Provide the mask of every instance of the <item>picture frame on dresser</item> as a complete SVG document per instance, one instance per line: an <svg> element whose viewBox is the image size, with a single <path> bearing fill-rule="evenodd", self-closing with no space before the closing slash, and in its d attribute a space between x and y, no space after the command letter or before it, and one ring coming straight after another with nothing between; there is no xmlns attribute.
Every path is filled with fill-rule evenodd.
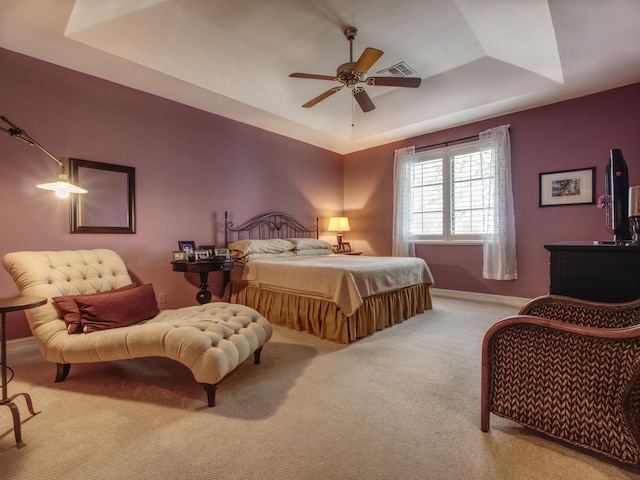
<svg viewBox="0 0 640 480"><path fill-rule="evenodd" d="M539 173L539 207L582 204L595 204L595 191L594 187L595 179L595 167L589 167L591 168Z"/></svg>

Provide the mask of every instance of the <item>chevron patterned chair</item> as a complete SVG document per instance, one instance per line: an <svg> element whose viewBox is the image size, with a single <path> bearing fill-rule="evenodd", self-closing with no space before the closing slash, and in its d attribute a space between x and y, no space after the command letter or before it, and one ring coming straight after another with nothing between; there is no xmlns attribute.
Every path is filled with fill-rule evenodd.
<svg viewBox="0 0 640 480"><path fill-rule="evenodd" d="M509 419L542 433L625 463L640 465L640 300L618 304L596 303L562 296L548 295L531 300L516 316L507 317L490 328L484 338L482 350L481 431L489 431L490 413Z"/></svg>

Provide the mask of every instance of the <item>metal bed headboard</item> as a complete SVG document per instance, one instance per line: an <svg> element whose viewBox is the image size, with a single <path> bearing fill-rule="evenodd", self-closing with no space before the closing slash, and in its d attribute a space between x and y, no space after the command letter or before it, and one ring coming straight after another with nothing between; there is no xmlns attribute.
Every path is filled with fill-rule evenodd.
<svg viewBox="0 0 640 480"><path fill-rule="evenodd" d="M245 239L262 239L285 238L318 238L318 217L315 218L315 222L311 228L304 227L301 223L288 214L280 212L273 212L264 214L254 218L242 225L235 227L233 222L229 221L227 211L225 211L225 246L234 241Z"/></svg>

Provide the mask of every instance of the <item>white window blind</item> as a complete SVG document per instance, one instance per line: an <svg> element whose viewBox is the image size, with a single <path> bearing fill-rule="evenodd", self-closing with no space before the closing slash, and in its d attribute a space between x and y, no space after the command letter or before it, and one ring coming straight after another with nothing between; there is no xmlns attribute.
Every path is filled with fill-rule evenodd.
<svg viewBox="0 0 640 480"><path fill-rule="evenodd" d="M481 240L486 228L491 232L493 228L492 211L485 198L486 192L493 175L493 155L482 155L477 141L461 145L416 154L416 161L412 167L412 196L413 200L412 223L412 233L416 239L458 241Z"/></svg>

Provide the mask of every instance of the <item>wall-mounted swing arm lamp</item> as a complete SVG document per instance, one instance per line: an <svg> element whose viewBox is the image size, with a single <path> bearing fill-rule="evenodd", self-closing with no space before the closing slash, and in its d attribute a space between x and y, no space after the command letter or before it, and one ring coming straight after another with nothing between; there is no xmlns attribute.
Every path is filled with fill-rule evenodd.
<svg viewBox="0 0 640 480"><path fill-rule="evenodd" d="M55 161L59 165L61 172L58 177L58 181L54 182L36 185L38 188L55 191L56 195L61 198L66 198L71 193L87 193L87 190L68 182L68 176L65 171L65 164L26 133L24 130L15 125L4 116L0 116L0 119L11 127L7 128L0 127L1 130L18 139L32 146L36 146L43 152Z"/></svg>

